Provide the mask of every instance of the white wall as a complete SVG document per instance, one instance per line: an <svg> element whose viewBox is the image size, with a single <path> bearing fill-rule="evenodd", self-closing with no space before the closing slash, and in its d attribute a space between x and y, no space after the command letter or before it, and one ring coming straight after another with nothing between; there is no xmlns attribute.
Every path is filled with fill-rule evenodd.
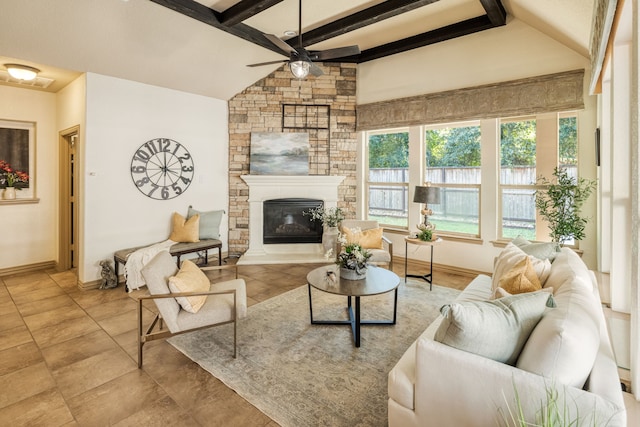
<svg viewBox="0 0 640 427"><path fill-rule="evenodd" d="M56 95L35 90L0 86L0 119L36 122L36 168L35 175L37 196L40 200L35 204L0 205L0 269L51 261L56 259L57 213L57 163L56 104Z"/></svg>
<svg viewBox="0 0 640 427"><path fill-rule="evenodd" d="M585 109L578 114L580 146L579 158L581 175L592 179L596 178L596 171L593 138L596 126L596 99L588 94L589 61L584 57L517 19L510 19L507 25L479 33L362 64L358 68L357 104L362 104L482 85L578 69L585 69L584 99ZM495 170L498 151L488 152L483 146L482 233L482 242L445 241L434 250L434 263L488 272L492 271L493 259L503 248L493 246L491 241L496 239L497 198L488 196L496 195L497 181ZM594 194L583 208L583 214L593 219L587 227L587 239L580 243L585 263L591 268L597 268L597 245L596 214L597 198ZM394 241L394 253L404 257L405 250L404 235L388 233L388 237ZM428 248L410 248L408 257L428 261ZM415 222L410 222L410 230L415 232ZM483 134L497 130L482 128Z"/></svg>
<svg viewBox="0 0 640 427"><path fill-rule="evenodd" d="M509 19L506 26L500 27L361 64L358 68L357 93L357 104L362 104L468 87L589 67L589 60L517 19Z"/></svg>
<svg viewBox="0 0 640 427"><path fill-rule="evenodd" d="M199 210L228 209L228 186L227 179L228 149L227 104L223 101L90 73L86 76L87 88L85 143L83 154L83 199L84 232L81 243L83 258L79 273L81 283L100 278L99 260L112 259L114 251L131 246L145 245L167 239L170 233L170 221L173 211L186 215L189 204ZM194 158L195 173L193 182L185 192L176 198L165 201L152 199L139 192L132 181L130 170L132 157L138 147L147 141L159 137L174 139L184 145ZM222 239L226 246L228 225L226 214L221 225Z"/></svg>

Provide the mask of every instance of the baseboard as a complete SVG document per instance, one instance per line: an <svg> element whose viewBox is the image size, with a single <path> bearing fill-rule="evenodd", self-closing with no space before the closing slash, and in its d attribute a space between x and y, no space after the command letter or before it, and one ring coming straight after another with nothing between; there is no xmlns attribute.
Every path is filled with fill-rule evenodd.
<svg viewBox="0 0 640 427"><path fill-rule="evenodd" d="M459 275L471 278L475 278L479 274L491 275L492 274L487 272L455 266L448 265L436 263L433 264L433 269L440 272ZM407 263L420 267L426 271L429 267L430 263L426 261L409 258ZM394 266L404 266L405 258L403 257L394 257Z"/></svg>
<svg viewBox="0 0 640 427"><path fill-rule="evenodd" d="M47 261L45 262L37 263L19 266L0 269L0 277L12 275L16 274L20 274L33 272L45 269L52 269L56 267L56 261Z"/></svg>
<svg viewBox="0 0 640 427"><path fill-rule="evenodd" d="M78 288L82 290L91 290L98 289L102 283L102 279L99 279L95 280L86 282L82 282L78 279Z"/></svg>

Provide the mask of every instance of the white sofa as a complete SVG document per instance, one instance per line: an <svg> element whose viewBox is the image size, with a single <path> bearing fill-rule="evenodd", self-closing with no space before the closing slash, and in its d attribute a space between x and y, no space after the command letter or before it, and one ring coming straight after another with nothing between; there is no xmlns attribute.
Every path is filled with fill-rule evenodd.
<svg viewBox="0 0 640 427"><path fill-rule="evenodd" d="M390 427L429 426L490 426L503 425L506 418L513 425L508 411L516 408L516 392L527 421L536 421L541 407L547 400L547 392L558 391L560 411L566 409L569 418L582 420L576 425L601 426L626 426L626 417L619 377L608 334L595 277L574 251L563 247L551 265L551 271L543 287L553 290L556 307L547 309L529 336L514 366L503 363L435 341L434 336L444 317L440 315L409 348L390 372L388 378L388 418ZM459 296L455 302L490 300L492 293L492 277L479 274Z"/></svg>

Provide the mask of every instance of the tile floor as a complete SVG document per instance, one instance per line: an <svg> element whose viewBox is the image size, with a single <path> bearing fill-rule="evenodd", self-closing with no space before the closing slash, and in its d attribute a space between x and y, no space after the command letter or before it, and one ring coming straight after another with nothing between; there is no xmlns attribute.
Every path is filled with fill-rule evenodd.
<svg viewBox="0 0 640 427"><path fill-rule="evenodd" d="M123 289L82 291L77 288L74 272L42 271L0 278L0 425L57 426L67 425L98 426L102 425L135 426L145 425L182 426L273 426L277 424L163 340L144 344L144 370L137 370L137 306L134 293L128 295ZM304 284L307 273L314 265L292 265L240 266L240 275L246 280L249 306ZM437 283L462 290L472 278L441 273L436 270L434 274ZM145 311L145 321L152 319L154 306L150 303ZM400 275L404 274L404 263L397 263L395 271ZM224 273L216 272L216 279L224 279Z"/></svg>

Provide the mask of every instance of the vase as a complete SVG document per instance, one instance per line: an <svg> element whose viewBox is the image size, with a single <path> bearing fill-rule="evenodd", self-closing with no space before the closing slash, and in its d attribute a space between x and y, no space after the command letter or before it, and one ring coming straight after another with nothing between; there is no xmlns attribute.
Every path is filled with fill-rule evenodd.
<svg viewBox="0 0 640 427"><path fill-rule="evenodd" d="M324 227L322 237L322 241L323 253L325 257L335 259L337 255L336 250L337 246L338 234L338 227Z"/></svg>
<svg viewBox="0 0 640 427"><path fill-rule="evenodd" d="M342 279L351 280L361 280L365 278L366 278L366 274L367 270L366 267L360 270L360 274L359 272L353 269L349 269L341 266L340 271L340 276Z"/></svg>
<svg viewBox="0 0 640 427"><path fill-rule="evenodd" d="M16 199L16 191L15 187L7 187L4 189L3 198L3 199L8 200L12 200Z"/></svg>

